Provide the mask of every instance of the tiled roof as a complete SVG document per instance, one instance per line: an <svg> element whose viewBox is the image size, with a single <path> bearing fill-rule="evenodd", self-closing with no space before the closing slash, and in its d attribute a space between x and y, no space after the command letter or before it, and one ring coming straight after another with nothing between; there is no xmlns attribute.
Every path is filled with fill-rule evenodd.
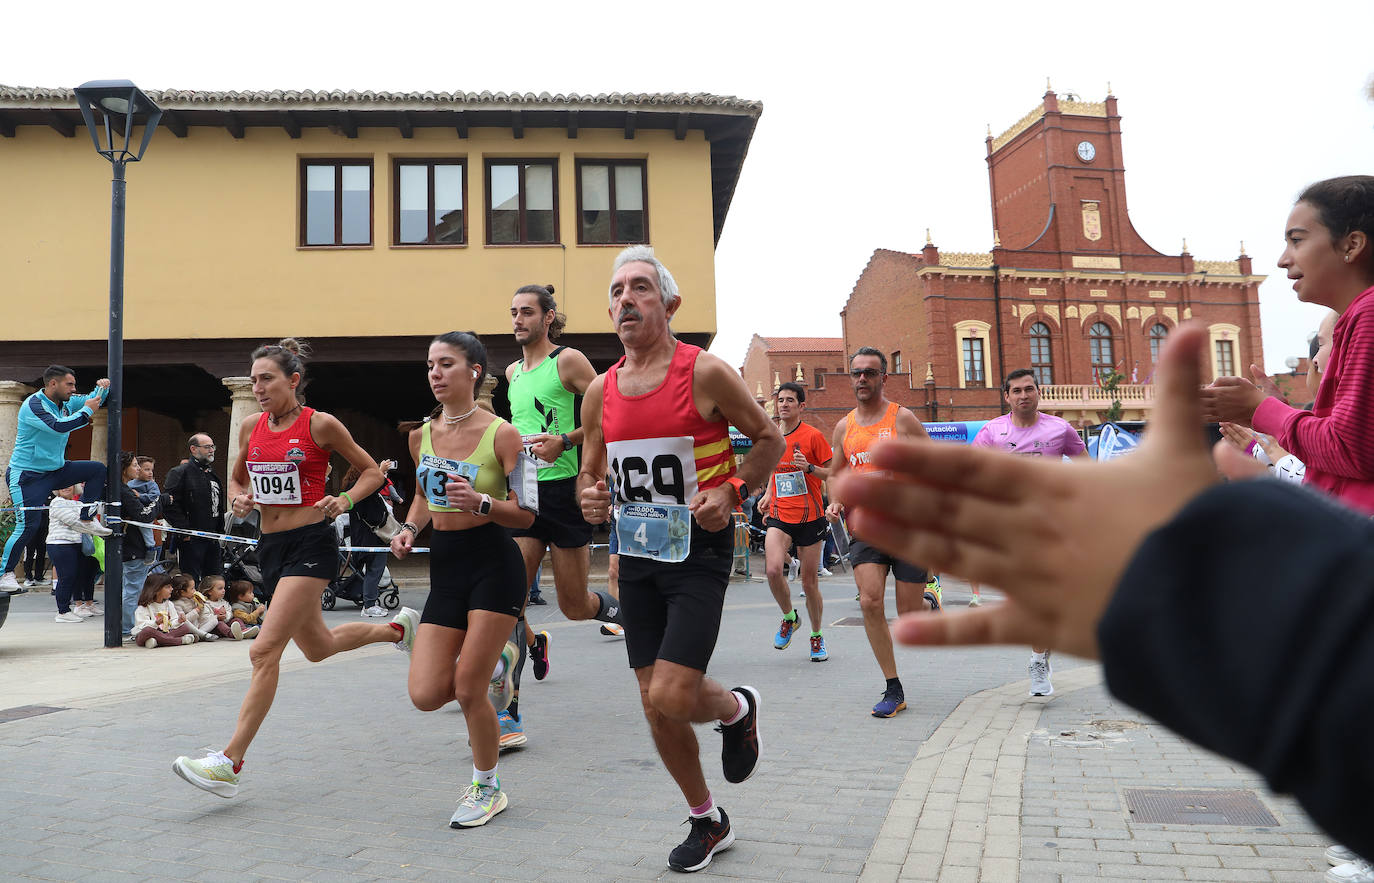
<svg viewBox="0 0 1374 883"><path fill-rule="evenodd" d="M318 90L206 91L170 89L143 91L164 109L190 105L233 105L248 109L288 106L307 108L330 108L463 109L502 108L518 105L541 109L576 107L583 108L668 110L682 108L743 112L757 116L762 110L762 102L705 93L605 93L586 95L576 93L434 92L403 92ZM72 88L23 87L0 85L0 105L21 106L72 106L75 100Z"/></svg>
<svg viewBox="0 0 1374 883"><path fill-rule="evenodd" d="M769 353L798 352L843 352L843 338L837 337L764 337Z"/></svg>

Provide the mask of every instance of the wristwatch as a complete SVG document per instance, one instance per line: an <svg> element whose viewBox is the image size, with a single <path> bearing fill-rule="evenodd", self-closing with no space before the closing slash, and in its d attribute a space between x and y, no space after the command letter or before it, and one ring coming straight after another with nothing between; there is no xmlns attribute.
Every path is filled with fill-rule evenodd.
<svg viewBox="0 0 1374 883"><path fill-rule="evenodd" d="M814 474L814 464L808 463L805 470L806 474Z"/></svg>
<svg viewBox="0 0 1374 883"><path fill-rule="evenodd" d="M477 510L478 514L485 516L490 515L492 507L492 500L489 494L483 494Z"/></svg>
<svg viewBox="0 0 1374 883"><path fill-rule="evenodd" d="M734 487L738 495L738 502L742 504L749 497L749 492L747 487L743 480L734 475L726 479L726 482Z"/></svg>
<svg viewBox="0 0 1374 883"><path fill-rule="evenodd" d="M411 522L404 522L398 530L409 530L413 536L417 536L419 529L417 525Z"/></svg>
<svg viewBox="0 0 1374 883"><path fill-rule="evenodd" d="M568 433L563 433L561 436L564 451L570 450L575 446Z"/></svg>

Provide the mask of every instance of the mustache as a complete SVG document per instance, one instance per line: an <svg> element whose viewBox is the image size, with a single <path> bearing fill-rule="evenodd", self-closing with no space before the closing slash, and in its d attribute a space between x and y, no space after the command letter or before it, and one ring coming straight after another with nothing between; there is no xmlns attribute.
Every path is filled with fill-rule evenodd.
<svg viewBox="0 0 1374 883"><path fill-rule="evenodd" d="M633 319L642 320L642 315L635 307L625 307L622 311L617 321L622 322L628 319Z"/></svg>

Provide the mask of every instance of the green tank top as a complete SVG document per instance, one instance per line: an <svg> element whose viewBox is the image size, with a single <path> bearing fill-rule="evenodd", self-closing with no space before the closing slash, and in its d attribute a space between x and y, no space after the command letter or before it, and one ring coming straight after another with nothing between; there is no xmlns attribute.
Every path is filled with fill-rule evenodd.
<svg viewBox="0 0 1374 883"><path fill-rule="evenodd" d="M496 416L484 432L476 447L461 463L477 467L477 476L473 484L475 491L490 495L493 501L507 500L508 494L507 476L494 448L494 439L497 431L506 421ZM420 453L422 458L426 455L437 456L432 446L431 423L426 420L421 429ZM429 493L422 478L417 492L426 495L430 512L461 512L466 510L458 508L436 505L434 495Z"/></svg>
<svg viewBox="0 0 1374 883"><path fill-rule="evenodd" d="M544 433L556 435L572 433L577 428L574 394L564 387L558 375L557 356L565 347L558 347L535 368L527 372L523 370L523 361L515 363L508 394L512 412L512 422L525 438ZM565 451L552 463L536 458L539 481L571 478L578 474L578 453L576 447Z"/></svg>

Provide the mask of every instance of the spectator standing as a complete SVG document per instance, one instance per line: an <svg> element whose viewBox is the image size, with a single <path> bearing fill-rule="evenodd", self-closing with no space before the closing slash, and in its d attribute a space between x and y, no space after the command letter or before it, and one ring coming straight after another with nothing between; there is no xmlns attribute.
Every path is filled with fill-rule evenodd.
<svg viewBox="0 0 1374 883"><path fill-rule="evenodd" d="M80 622L97 612L93 609L93 588L98 568L96 561L84 553L82 547L82 533L75 528L80 515L81 504L77 501L78 485L57 490L57 495L50 504L46 545L55 565L57 578L54 593L57 608L56 623Z"/></svg>
<svg viewBox="0 0 1374 883"><path fill-rule="evenodd" d="M126 523L121 548L121 559L123 563L123 585L122 589L123 625L126 632L132 633L135 623L135 609L149 573L148 554L141 528ZM123 517L126 521L149 522L158 517L159 501L144 505L128 482L139 479L140 470L133 452L120 452L121 486L120 495Z"/></svg>
<svg viewBox="0 0 1374 883"><path fill-rule="evenodd" d="M206 433L196 433L189 438L189 459L168 472L164 489L163 511L173 528L216 532L221 529L226 498L221 480L212 470L216 446ZM187 536L179 536L176 543L180 570L191 575L198 581L209 575L222 573L221 549L217 541Z"/></svg>
<svg viewBox="0 0 1374 883"><path fill-rule="evenodd" d="M102 406L109 387L109 379L101 379L91 394L77 395L75 378L71 369L53 364L44 373L42 390L27 397L21 405L13 452L4 475L12 504L17 508L14 527L0 554L0 590L19 595L27 591L16 579L14 571L28 542L39 531L40 519L25 508L45 506L54 489L83 483L82 503L91 504L101 499L105 486L106 466L96 461L65 461L64 456L69 433L90 424L94 411ZM94 505L83 506L78 526L81 532L107 537L112 532L94 519Z"/></svg>

